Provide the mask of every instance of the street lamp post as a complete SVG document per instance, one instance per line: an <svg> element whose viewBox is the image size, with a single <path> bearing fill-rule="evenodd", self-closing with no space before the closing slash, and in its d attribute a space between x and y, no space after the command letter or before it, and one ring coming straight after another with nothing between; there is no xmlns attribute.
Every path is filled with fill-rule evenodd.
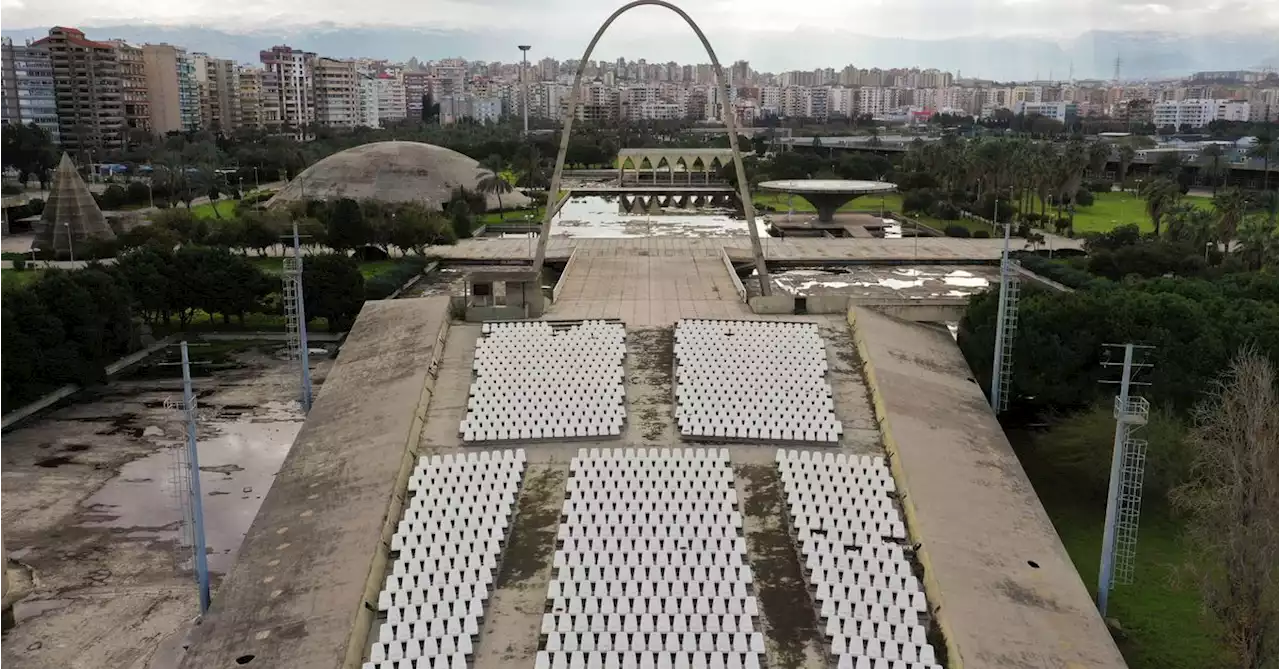
<svg viewBox="0 0 1280 669"><path fill-rule="evenodd" d="M527 53L532 45L519 45L518 47L522 52L522 59L520 75L521 92L523 123L523 133L526 137L529 131L528 114L528 90L526 77L527 67Z"/></svg>

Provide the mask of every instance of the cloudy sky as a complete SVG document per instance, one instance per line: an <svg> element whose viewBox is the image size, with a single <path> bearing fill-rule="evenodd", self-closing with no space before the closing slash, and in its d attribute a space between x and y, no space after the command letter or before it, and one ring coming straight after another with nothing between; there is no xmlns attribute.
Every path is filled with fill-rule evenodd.
<svg viewBox="0 0 1280 669"><path fill-rule="evenodd" d="M786 3L775 0L684 0L680 3L711 34L750 36L805 28L836 29L855 34L876 34L929 39L977 35L999 36L1033 34L1053 38L1069 38L1091 29L1172 31L1189 33L1275 30L1280 22L1276 0L995 0L812 0ZM5 29L49 26L54 24L103 25L144 22L238 29L260 28L269 25L323 23L414 26L471 31L510 30L556 22L555 32L590 32L616 2L592 0L273 0L269 1L233 0L0 0ZM628 18L626 30L658 36L678 25L676 18L660 8L635 9Z"/></svg>

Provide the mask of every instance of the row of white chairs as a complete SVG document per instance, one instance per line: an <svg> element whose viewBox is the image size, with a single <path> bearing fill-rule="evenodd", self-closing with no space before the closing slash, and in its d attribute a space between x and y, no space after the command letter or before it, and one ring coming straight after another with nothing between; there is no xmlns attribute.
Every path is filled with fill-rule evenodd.
<svg viewBox="0 0 1280 669"><path fill-rule="evenodd" d="M531 428L513 429L479 429L467 427L463 431L463 439L467 442L484 442L517 439L525 440L532 439L621 436L622 420L610 424L592 425L545 425Z"/></svg>
<svg viewBox="0 0 1280 669"><path fill-rule="evenodd" d="M864 488L870 488L869 494L887 495L896 491L896 483L891 475L878 475L863 477L850 477L841 481L807 479L784 474L780 477L783 483L784 494L807 493L816 496L852 496L856 494L862 494L859 489ZM869 485L863 483L863 481L870 481Z"/></svg>
<svg viewBox="0 0 1280 669"><path fill-rule="evenodd" d="M440 640L450 638L456 640L464 636L469 639L478 633L478 616L463 616L444 619L438 618L429 621L382 623L379 627L378 641L387 644L397 641L404 642L415 640L424 641L431 640L438 650L423 653L431 657L442 652L452 653L458 651L438 649Z"/></svg>
<svg viewBox="0 0 1280 669"><path fill-rule="evenodd" d="M573 539L565 541L559 549L567 553L606 553L629 552L658 553L688 552L697 553L716 553L745 552L746 548L745 538L740 537L729 539L695 539L647 538Z"/></svg>
<svg viewBox="0 0 1280 669"><path fill-rule="evenodd" d="M907 602L905 606L899 606L900 601L883 606L877 603L855 603L841 602L839 607L832 599L822 600L819 608L820 616L825 620L832 634L838 631L842 633L845 626L854 625L862 621L868 621L874 623L887 623L893 625L920 625L922 612L917 610Z"/></svg>
<svg viewBox="0 0 1280 669"><path fill-rule="evenodd" d="M527 459L526 451L522 448L514 449L473 451L461 453L451 453L420 456L416 471L429 475L433 468L449 472L451 468L464 468L470 463L499 462L517 462L523 464Z"/></svg>
<svg viewBox="0 0 1280 669"><path fill-rule="evenodd" d="M892 661L882 658L872 659L865 656L857 656L848 654L838 656L837 663L837 669L942 669L941 665L932 662L928 663L922 662L909 662L902 660Z"/></svg>
<svg viewBox="0 0 1280 669"><path fill-rule="evenodd" d="M848 638L877 639L883 644L891 642L900 644L913 643L925 645L927 632L919 621L919 612L907 610L916 615L914 620L906 617L899 621L844 618L828 618L824 629L828 636L842 635Z"/></svg>
<svg viewBox="0 0 1280 669"><path fill-rule="evenodd" d="M460 586L435 586L430 584L430 575L402 576L389 575L385 578L383 588L379 596L381 601L384 596L390 598L401 592L419 593L427 604L443 604L457 601L484 600L488 599L488 587L483 584L464 584ZM390 608L383 607L380 602L379 609Z"/></svg>
<svg viewBox="0 0 1280 669"><path fill-rule="evenodd" d="M761 669L760 653L700 653L667 652L567 651L552 652L543 650L537 653L533 669Z"/></svg>
<svg viewBox="0 0 1280 669"><path fill-rule="evenodd" d="M583 468L588 469L606 467L608 462L613 460L632 461L654 461L665 466L680 467L691 461L710 460L725 463L731 461L728 448L681 447L645 448L588 448L584 447L578 449L576 457L571 463L572 469Z"/></svg>
<svg viewBox="0 0 1280 669"><path fill-rule="evenodd" d="M568 504L577 504L585 502L600 503L604 509L614 508L620 510L645 510L649 508L661 508L682 504L719 503L737 504L736 491L731 487L732 479L715 472L708 472L706 477L689 474L670 473L653 475L635 475L631 472L615 476L576 476L569 479L566 488Z"/></svg>
<svg viewBox="0 0 1280 669"><path fill-rule="evenodd" d="M763 439L773 441L807 441L830 444L837 443L842 430L835 420L830 428L817 430L770 426L762 428L740 425L730 426L683 422L680 426L680 435L688 437L708 437L738 439Z"/></svg>
<svg viewBox="0 0 1280 669"><path fill-rule="evenodd" d="M864 657L872 660L881 659L891 662L920 663L928 665L936 663L936 656L931 645L923 639L923 627L917 627L921 632L921 641L903 643L838 635L833 637L832 652L838 656L846 655L854 657Z"/></svg>
<svg viewBox="0 0 1280 669"><path fill-rule="evenodd" d="M422 657L415 659L402 659L398 661L385 660L381 662L366 662L362 665L362 669L468 669L466 655L456 654L451 656L442 655L430 658Z"/></svg>
<svg viewBox="0 0 1280 669"><path fill-rule="evenodd" d="M709 632L611 634L550 632L544 645L547 651L596 651L623 650L647 652L764 653L764 638L762 633L756 632L717 633ZM600 647L601 643L608 647Z"/></svg>
<svg viewBox="0 0 1280 669"><path fill-rule="evenodd" d="M424 529L461 529L499 522L509 518L516 491L506 492L473 493L469 491L457 493L457 497L441 500L441 505L419 509L409 509L414 512L404 514L396 529L402 531L409 531L420 527ZM466 515L464 509L476 515ZM445 490L437 489L443 494L448 494Z"/></svg>
<svg viewBox="0 0 1280 669"><path fill-rule="evenodd" d="M705 490L728 490L732 481L732 473L723 471L723 464L718 464L713 466L677 468L643 467L599 469L592 469L575 471L572 480L580 487L583 482L588 483L590 488L605 491L621 489L631 489L654 493L669 489L691 490L689 482L706 482Z"/></svg>
<svg viewBox="0 0 1280 669"><path fill-rule="evenodd" d="M641 567L647 566L662 567L670 566L683 567L723 568L741 566L741 552L735 549L720 552L695 552L680 550L647 551L640 553L641 557L637 561ZM574 567L603 568L622 566L632 561L629 556L635 551L602 552L561 550L556 552L553 563L556 567L570 568Z"/></svg>
<svg viewBox="0 0 1280 669"><path fill-rule="evenodd" d="M443 657L449 658L450 667L454 666L452 658L469 656L473 652L472 635L461 634L454 636L445 636L432 641L424 640L413 640L384 642L378 641L373 644L369 660L374 663L409 661L426 659L437 660ZM434 651L435 655L427 655L427 651Z"/></svg>
<svg viewBox="0 0 1280 669"><path fill-rule="evenodd" d="M551 599L551 612L578 614L616 614L716 615L759 615L758 601L754 596L725 598L713 597L654 597L633 598L561 597Z"/></svg>
<svg viewBox="0 0 1280 669"><path fill-rule="evenodd" d="M641 537L700 539L709 539L732 538L739 536L738 530L730 526L720 525L686 526L648 525L625 527L614 525L603 525L585 524L562 524L558 533L558 539L580 538L585 539ZM635 562L628 560L627 565L639 566L639 556L635 556ZM587 514L574 514L577 519L587 518Z"/></svg>
<svg viewBox="0 0 1280 669"><path fill-rule="evenodd" d="M704 583L750 583L752 575L750 569L738 569L747 566L739 553L740 564L733 565L734 569L716 569L712 571L698 571L693 567L665 566L575 566L555 567L557 578L562 582L593 582L620 583L628 587L631 582L640 584L642 595L655 591L668 592L674 583L690 583L695 575L705 577L695 582Z"/></svg>
<svg viewBox="0 0 1280 669"><path fill-rule="evenodd" d="M636 614L562 614L546 613L543 617L541 631L544 635L552 632L597 633L638 633L731 632L755 632L755 624L751 616L745 614L737 616L732 615Z"/></svg>
<svg viewBox="0 0 1280 669"><path fill-rule="evenodd" d="M494 521L485 526L478 523L474 526L451 529L424 530L420 533L399 535L403 541L402 548L423 548L435 550L440 552L427 553L429 557L451 557L458 554L458 547L493 540L500 540L505 536L507 523Z"/></svg>
<svg viewBox="0 0 1280 669"><path fill-rule="evenodd" d="M459 587L466 585L483 585L487 586L493 583L495 569L491 568L469 569L459 571L437 572L430 571L430 562L397 559L393 564L393 575L402 576L414 576L419 577L419 583L424 576L430 579L430 585L440 587L452 586Z"/></svg>
<svg viewBox="0 0 1280 669"><path fill-rule="evenodd" d="M410 550L403 551L393 558L397 561L402 561L406 566L411 562L417 562L421 564L422 573L429 576L437 574L445 574L469 570L492 569L496 568L497 556L493 553L487 551L448 556L430 557L429 545L426 549L416 554ZM414 574L415 578L421 574ZM423 553L428 555L423 558ZM422 581L426 583L429 579Z"/></svg>
<svg viewBox="0 0 1280 669"><path fill-rule="evenodd" d="M805 567L812 571L821 568L855 572L874 576L878 575L893 576L904 578L913 575L910 564L900 558L886 559L888 560L866 559L857 554L849 555L835 555L813 551L806 551Z"/></svg>
<svg viewBox="0 0 1280 669"><path fill-rule="evenodd" d="M425 569L433 568L432 561L447 559L465 558L471 555L496 554L500 551L502 539L492 539L464 542L448 545L421 546L414 548L406 548L400 551L393 564L398 565L400 569L406 568L409 562L428 563L421 567ZM394 575L404 575L403 571Z"/></svg>

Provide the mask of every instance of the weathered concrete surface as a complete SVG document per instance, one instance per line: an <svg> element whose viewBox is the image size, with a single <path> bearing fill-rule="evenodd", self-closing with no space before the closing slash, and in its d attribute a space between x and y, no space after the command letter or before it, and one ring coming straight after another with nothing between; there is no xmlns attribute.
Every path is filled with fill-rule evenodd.
<svg viewBox="0 0 1280 669"><path fill-rule="evenodd" d="M965 264L997 262L1000 257L1004 240L991 239L921 238L917 239L847 238L826 239L765 237L761 242L766 259L784 264L820 264L836 262L929 263ZM643 254L656 257L693 255L719 257L723 248L733 262L751 262L750 242L746 236L679 238L670 237L606 238L584 238L554 237L547 241L547 261L566 262L576 248L595 256ZM464 240L455 245L429 247L426 254L454 262L510 262L527 261L531 257L529 241L525 239L480 238ZM1075 244L1070 248L1080 248L1080 240L1069 240Z"/></svg>
<svg viewBox="0 0 1280 669"><path fill-rule="evenodd" d="M570 271L563 276L564 285L559 300L548 313L549 318L568 319L619 318L630 327L669 326L682 317L737 318L750 313L738 298L738 292L723 261L719 258L698 256L660 257L641 255L619 256L600 256L578 252Z"/></svg>
<svg viewBox="0 0 1280 669"><path fill-rule="evenodd" d="M1003 433L953 340L943 331L900 321L857 306L849 314L858 348L867 365L868 381L913 541L919 543L927 593L947 640L950 666L969 669L1029 667L1096 668L1126 666Z"/></svg>
<svg viewBox="0 0 1280 669"><path fill-rule="evenodd" d="M381 588L390 534L398 519L425 412L431 397L431 381L447 330L447 297L368 302L364 306L331 373L247 535L237 564L224 582L182 665L190 669L220 669L236 666L318 669L360 665L373 615L363 604Z"/></svg>

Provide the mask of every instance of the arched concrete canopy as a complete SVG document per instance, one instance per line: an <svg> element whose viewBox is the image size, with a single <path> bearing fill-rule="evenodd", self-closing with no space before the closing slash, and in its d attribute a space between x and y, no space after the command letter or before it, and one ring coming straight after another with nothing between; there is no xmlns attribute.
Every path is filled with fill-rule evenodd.
<svg viewBox="0 0 1280 669"><path fill-rule="evenodd" d="M580 60L571 89L567 112L564 119L557 159L548 191L551 197L558 197L570 138L580 99L580 89L586 66L595 47L605 31L619 16L633 8L646 5L653 5L667 8L681 17L695 33L706 50L711 60L718 90L727 90L727 82L721 65L705 34L686 12L666 0L633 0L610 15L596 32ZM723 105L723 119L726 126L740 194L752 247L754 262L760 283L761 295L771 295L771 284L755 220L755 211L744 166L738 144L737 124L730 105ZM549 199L542 225L533 266L534 272L540 272L543 265L553 217L558 209Z"/></svg>
<svg viewBox="0 0 1280 669"><path fill-rule="evenodd" d="M630 160L630 168L647 160L658 169L666 165L680 165L692 171L715 171L705 166L716 164L721 165L729 164L732 160L733 154L730 149L653 148L649 149L620 149L619 158L625 167ZM698 164L697 169L689 167Z"/></svg>

